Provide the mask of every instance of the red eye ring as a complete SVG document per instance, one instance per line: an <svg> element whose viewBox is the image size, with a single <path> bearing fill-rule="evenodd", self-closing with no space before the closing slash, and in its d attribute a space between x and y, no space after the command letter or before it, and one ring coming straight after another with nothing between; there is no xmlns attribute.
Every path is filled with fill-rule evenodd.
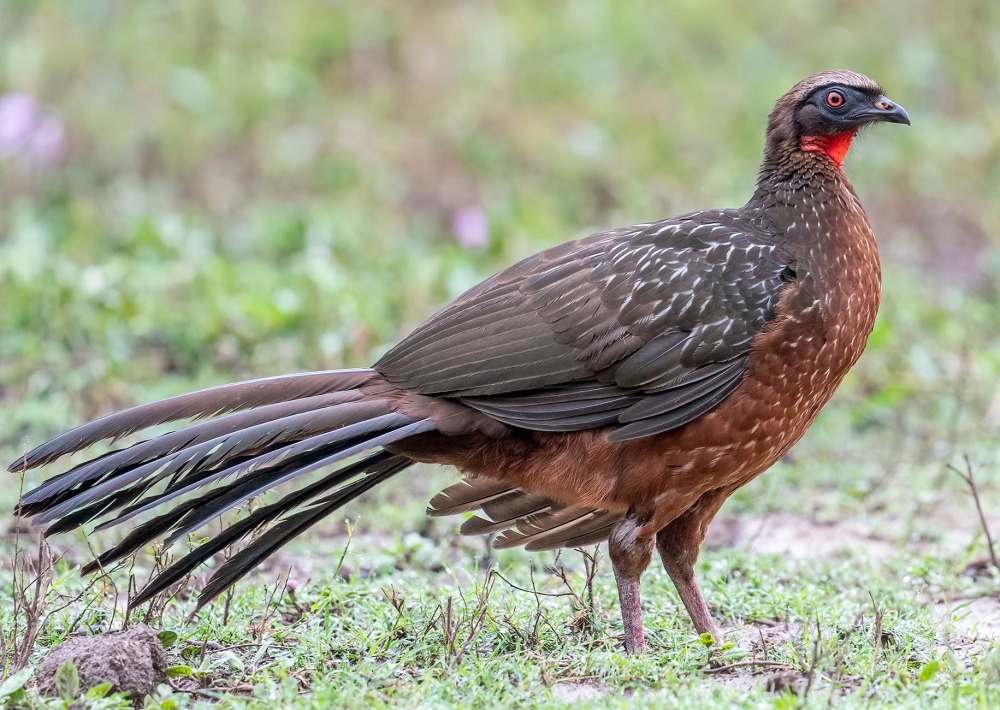
<svg viewBox="0 0 1000 710"><path fill-rule="evenodd" d="M825 100L827 105L832 108L839 108L843 106L846 100L844 96L840 91L832 90L826 95Z"/></svg>

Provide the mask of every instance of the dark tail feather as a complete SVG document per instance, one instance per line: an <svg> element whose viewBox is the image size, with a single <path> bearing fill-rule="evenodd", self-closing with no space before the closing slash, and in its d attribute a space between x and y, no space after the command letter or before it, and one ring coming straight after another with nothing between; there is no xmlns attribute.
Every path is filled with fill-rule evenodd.
<svg viewBox="0 0 1000 710"><path fill-rule="evenodd" d="M330 455L321 456L330 450L324 447L314 461L311 456L305 462L296 461L280 467L260 480L251 480L244 490L234 490L216 505L217 509L213 515L210 505L186 522L168 537L165 544L171 544L180 537L202 526L221 513L287 481L313 471L330 466L343 460L380 446L420 433L428 432L434 429L434 425L425 419L390 431L382 435Z"/></svg>
<svg viewBox="0 0 1000 710"><path fill-rule="evenodd" d="M274 503L259 509L246 518L228 527L222 532L175 562L149 582L130 604L130 608L138 606L182 579L198 566L232 544L273 521L282 515L306 504L311 506L283 520L255 540L220 567L199 596L198 608L202 607L249 572L263 559L313 524L359 495L413 464L411 459L381 451L325 477L307 487L289 494ZM362 476L340 488L334 494L315 502L317 496L360 474Z"/></svg>
<svg viewBox="0 0 1000 710"><path fill-rule="evenodd" d="M178 527L164 543L169 545L178 538L204 524L221 513L289 480L379 446L433 429L433 425L424 419L416 422L405 415L391 414L370 421L344 427L328 434L311 438L297 444L278 449L216 472L210 472L189 483L187 478L159 493L148 497L123 511L118 517L101 523L94 529L99 530L114 526L188 492L227 477L237 477L237 482L216 490L220 493L209 499L208 494L202 494L199 500L203 503L184 523L184 527ZM379 431L386 432L378 436L362 439L359 443L341 448L333 448L344 441L359 441L359 434L368 434Z"/></svg>
<svg viewBox="0 0 1000 710"><path fill-rule="evenodd" d="M414 462L403 457L397 457L396 462L384 470L370 474L313 503L310 507L283 520L277 525L260 536L227 561L214 575L202 591L198 601L198 608L202 607L252 570L264 559L317 522L360 495L388 479Z"/></svg>
<svg viewBox="0 0 1000 710"><path fill-rule="evenodd" d="M209 390L138 408L88 424L41 446L11 468L36 466L105 438L116 438L172 419L221 415L87 461L24 495L18 509L50 524L47 534L68 530L96 520L102 529L158 507L163 512L138 526L84 569L88 573L109 565L161 538L167 546L243 502L303 475L338 464L342 467L254 512L180 560L150 583L133 605L169 586L215 552L286 515L284 519L251 545L252 550L234 557L233 564L220 569L205 601L247 573L259 560L330 512L414 462L381 448L436 428L432 421L393 412L385 400L364 395L354 387L373 378L371 370L321 373L256 381Z"/></svg>
<svg viewBox="0 0 1000 710"><path fill-rule="evenodd" d="M224 500L245 491L248 485L259 483L261 477L257 476L251 480L240 484L207 491L200 496L179 504L168 511L150 520L139 525L117 545L83 568L82 572L87 575L101 567L107 567L122 558L137 551L180 526L190 523L192 517L199 517L207 509L212 509L211 517L219 516L219 511L227 508L219 505L220 499ZM320 480L337 482L358 472L352 467L345 467L334 472ZM270 473L277 475L285 473L291 468L300 465L307 465L321 459L323 455L315 455L310 459L291 462ZM378 452L354 465L361 466L384 454L384 452ZM313 485L290 494L282 500L287 502L288 497L301 495L313 489ZM225 534L230 534L230 528L226 529ZM234 525L243 525L243 520ZM233 540L239 539L240 535L236 535Z"/></svg>
<svg viewBox="0 0 1000 710"><path fill-rule="evenodd" d="M506 496L513 490L509 484L488 479L464 479L458 483L452 485L435 495L429 503L426 512L430 516L437 517L450 515L477 510L486 503Z"/></svg>
<svg viewBox="0 0 1000 710"><path fill-rule="evenodd" d="M78 470L79 466L51 477L35 488L22 495L16 506L15 514L23 516L33 516L53 504L61 502L74 494L72 491L67 491L65 486L59 484L67 481ZM120 452L122 449L109 451L94 458L81 465L88 465L111 457ZM36 492L40 491L46 489L46 496L35 496ZM27 500L30 495L32 500Z"/></svg>
<svg viewBox="0 0 1000 710"><path fill-rule="evenodd" d="M22 506L27 514L31 514L31 508L40 504L51 504L55 498L74 487L98 478L111 478L119 472L133 469L143 463L162 458L210 441L223 441L226 436L297 415L358 401L364 396L356 390L309 397L267 405L194 425L108 454L83 464L47 481L24 496Z"/></svg>
<svg viewBox="0 0 1000 710"><path fill-rule="evenodd" d="M389 413L337 428L333 431L286 446L273 448L258 456L227 467L227 458L217 462L213 456L206 464L192 470L187 477L177 478L160 494L149 496L138 508L134 507L118 518L103 523L98 527L107 527L187 493L228 477L235 479L219 488L200 492L198 507L191 510L184 519L175 521L176 528L166 542L170 543L228 510L289 480L412 435L433 430L435 425L428 420L416 420L401 414ZM150 481L143 481L129 489L117 490L117 486L133 482L134 476L114 478L79 494L37 515L42 521L59 520L55 525L59 532L71 528L70 521L81 524L130 502L142 492L164 478L172 469L161 471ZM159 471L165 464L155 461L138 468ZM217 471L209 464L217 464L222 469Z"/></svg>
<svg viewBox="0 0 1000 710"><path fill-rule="evenodd" d="M197 499L192 499L169 511L138 525L115 546L101 554L82 568L81 573L86 575L108 567L123 558L138 551L167 532L174 524L191 510L197 507L201 502Z"/></svg>
<svg viewBox="0 0 1000 710"><path fill-rule="evenodd" d="M500 531L516 526L518 520L529 515L536 515L560 507L544 496L527 494L518 489L509 492L506 496L483 504L481 509L488 517L484 518L476 515L463 522L460 532L464 535L482 535Z"/></svg>
<svg viewBox="0 0 1000 710"><path fill-rule="evenodd" d="M230 434L216 437L135 467L128 467L122 470L97 471L87 477L105 479L99 484L87 481L80 483L74 495L57 504L48 506L35 517L38 522L46 523L82 506L100 499L128 485L150 477L150 485L179 474L195 476L202 471L222 466L244 455L264 451L289 441L298 441L334 429L345 430L355 423L364 425L383 416L403 417L405 415L393 415L384 402L376 400L354 402L296 414L280 420L264 422ZM406 417L405 422L413 422L412 418ZM146 446L150 441L136 446Z"/></svg>
<svg viewBox="0 0 1000 710"><path fill-rule="evenodd" d="M519 520L515 527L506 531L494 541L494 548L503 549L523 545L530 551L557 549L564 546L567 541L582 538L590 538L594 533L599 535L608 529L621 517L620 513L589 509L581 506L572 506L534 515L530 515Z"/></svg>
<svg viewBox="0 0 1000 710"><path fill-rule="evenodd" d="M11 464L7 470L13 472L37 467L106 439L115 440L152 426L182 419L211 416L328 393L355 389L373 376L373 370L357 369L295 374L236 383L203 390L136 407L104 417L76 428L41 445Z"/></svg>
<svg viewBox="0 0 1000 710"><path fill-rule="evenodd" d="M150 487L144 482L117 492L101 500L73 511L46 527L44 534L48 537L72 530L105 514L127 505L131 503ZM30 514L19 509L20 514Z"/></svg>

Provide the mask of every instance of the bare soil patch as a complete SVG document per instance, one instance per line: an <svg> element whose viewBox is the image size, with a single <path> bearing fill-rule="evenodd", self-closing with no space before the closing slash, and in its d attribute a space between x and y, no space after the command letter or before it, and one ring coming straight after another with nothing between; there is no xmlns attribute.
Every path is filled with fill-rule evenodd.
<svg viewBox="0 0 1000 710"><path fill-rule="evenodd" d="M757 554L773 554L792 559L833 559L840 556L862 554L872 559L882 559L894 553L897 548L860 524L849 520L822 522L786 513L775 513L764 517L721 515L710 526L705 544L708 549L733 548L745 548Z"/></svg>
<svg viewBox="0 0 1000 710"><path fill-rule="evenodd" d="M589 682L556 682L550 688L553 696L557 701L568 704L573 703L586 703L598 700L611 693L612 689L599 683Z"/></svg>
<svg viewBox="0 0 1000 710"><path fill-rule="evenodd" d="M992 640L1000 639L1000 601L997 597L985 596L969 600L936 603L934 608L935 614L941 621L946 632L971 639Z"/></svg>

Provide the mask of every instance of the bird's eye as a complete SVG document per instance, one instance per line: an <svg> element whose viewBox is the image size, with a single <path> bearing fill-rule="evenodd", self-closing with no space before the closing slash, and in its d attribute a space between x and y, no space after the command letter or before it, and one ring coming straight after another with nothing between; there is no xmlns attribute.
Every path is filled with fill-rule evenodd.
<svg viewBox="0 0 1000 710"><path fill-rule="evenodd" d="M833 90L826 94L825 100L827 105L832 108L839 108L843 106L845 102L845 98L843 94L837 90Z"/></svg>

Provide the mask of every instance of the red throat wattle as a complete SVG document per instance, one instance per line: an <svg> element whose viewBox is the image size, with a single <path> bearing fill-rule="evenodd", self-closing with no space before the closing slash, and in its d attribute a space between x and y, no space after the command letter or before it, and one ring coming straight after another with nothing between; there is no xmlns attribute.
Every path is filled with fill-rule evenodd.
<svg viewBox="0 0 1000 710"><path fill-rule="evenodd" d="M846 132L829 136L803 136L800 141L800 147L802 151L818 152L827 156L840 170L857 130L851 130Z"/></svg>

